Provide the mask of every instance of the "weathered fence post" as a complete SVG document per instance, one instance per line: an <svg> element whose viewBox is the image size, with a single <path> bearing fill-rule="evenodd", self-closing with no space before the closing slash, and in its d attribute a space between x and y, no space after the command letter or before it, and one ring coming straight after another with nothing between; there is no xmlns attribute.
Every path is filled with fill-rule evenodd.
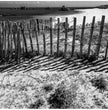
<svg viewBox="0 0 108 110"><path fill-rule="evenodd" d="M43 51L44 49L43 55L46 55L46 47L45 34L45 30L44 25L42 20L42 28L43 40L43 49L44 47Z"/></svg>
<svg viewBox="0 0 108 110"><path fill-rule="evenodd" d="M10 29L11 31L11 26L9 25L11 25L9 21L7 22L8 24L7 23L8 27L8 30L7 28L8 32L8 36L7 37L8 41L8 45L7 50L8 48L7 56L8 54L8 59L9 61L10 53L10 36L11 32Z"/></svg>
<svg viewBox="0 0 108 110"><path fill-rule="evenodd" d="M80 47L80 55L82 59L83 49L83 40L84 34L85 24L86 16L83 17L82 30L81 34Z"/></svg>
<svg viewBox="0 0 108 110"><path fill-rule="evenodd" d="M59 56L59 43L60 31L60 19L58 17L57 22L58 20L57 27L58 25L57 34L57 56Z"/></svg>
<svg viewBox="0 0 108 110"><path fill-rule="evenodd" d="M100 29L98 41L97 46L97 47L96 51L97 49L96 54L97 58L98 58L100 50L101 42L103 30L104 26L105 16L102 16Z"/></svg>
<svg viewBox="0 0 108 110"><path fill-rule="evenodd" d="M40 26L39 19L36 19L36 24L37 28L36 26L38 34L40 33Z"/></svg>
<svg viewBox="0 0 108 110"><path fill-rule="evenodd" d="M13 42L12 37L13 36L12 32L12 28L13 26L12 25L14 24L10 23L11 24L10 27L10 59L12 56Z"/></svg>
<svg viewBox="0 0 108 110"><path fill-rule="evenodd" d="M37 24L34 20L35 23L34 28L35 35L36 37L37 49L38 55L39 53L39 44L37 31Z"/></svg>
<svg viewBox="0 0 108 110"><path fill-rule="evenodd" d="M20 41L20 28L18 26L17 35L17 63L21 62L20 61L21 48Z"/></svg>
<svg viewBox="0 0 108 110"><path fill-rule="evenodd" d="M33 53L33 46L31 34L29 25L27 23L27 29L29 33L29 36L31 48L31 49Z"/></svg>
<svg viewBox="0 0 108 110"><path fill-rule="evenodd" d="M14 23L12 29L13 27L13 37L15 50L15 61L17 57L17 35L16 37L17 31L17 27L16 23Z"/></svg>
<svg viewBox="0 0 108 110"><path fill-rule="evenodd" d="M89 43L88 46L89 44L88 49L88 58L90 55L90 51L92 39L94 27L95 20L95 16L93 16L93 18L91 26L90 35Z"/></svg>
<svg viewBox="0 0 108 110"><path fill-rule="evenodd" d="M64 51L64 55L66 55L67 49L67 38L68 26L68 18L64 19L66 20L65 23L65 46Z"/></svg>
<svg viewBox="0 0 108 110"><path fill-rule="evenodd" d="M3 36L3 31L2 22L0 22L0 54L1 52L0 57L1 59L3 55L2 56L3 52L3 38L2 40Z"/></svg>
<svg viewBox="0 0 108 110"><path fill-rule="evenodd" d="M23 37L25 48L26 53L28 53L27 44L24 32L24 28L21 22L20 24L21 32Z"/></svg>
<svg viewBox="0 0 108 110"><path fill-rule="evenodd" d="M73 58L75 46L75 40L76 28L76 20L78 19L74 18L74 20L73 24L74 22L73 27L73 34L72 47L72 53L71 55Z"/></svg>
<svg viewBox="0 0 108 110"><path fill-rule="evenodd" d="M2 58L4 58L4 30L5 32L4 26L4 22L2 20L2 40L1 38L2 42Z"/></svg>
<svg viewBox="0 0 108 110"><path fill-rule="evenodd" d="M15 46L16 44L15 51L15 59L17 62L18 56L18 44L19 46L18 41L18 36L17 35L18 31L18 27L16 22L15 24L15 31L14 29L15 37L14 35L15 39Z"/></svg>
<svg viewBox="0 0 108 110"><path fill-rule="evenodd" d="M105 53L105 60L107 58L108 48L108 40L107 43Z"/></svg>
<svg viewBox="0 0 108 110"><path fill-rule="evenodd" d="M50 18L50 52L51 56L53 52L53 46L52 33L52 18Z"/></svg>
<svg viewBox="0 0 108 110"><path fill-rule="evenodd" d="M3 20L1 26L2 24L2 33L1 31L2 36L1 41L2 45L2 49L1 47L2 51L2 59L4 56L4 51L3 53L4 45L4 25Z"/></svg>
<svg viewBox="0 0 108 110"><path fill-rule="evenodd" d="M6 37L7 28L6 30L7 27L6 26L6 21L4 21L4 57L6 62L7 53L6 42L7 35Z"/></svg>

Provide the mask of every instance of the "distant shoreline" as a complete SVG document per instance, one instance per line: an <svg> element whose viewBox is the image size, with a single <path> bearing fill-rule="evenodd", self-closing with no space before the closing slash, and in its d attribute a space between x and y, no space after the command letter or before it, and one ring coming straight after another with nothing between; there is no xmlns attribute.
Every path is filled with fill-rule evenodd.
<svg viewBox="0 0 108 110"><path fill-rule="evenodd" d="M75 13L79 13L79 12L75 10L79 9L92 9L97 7L52 7L54 8L50 7L44 7L38 8L40 7L34 8L36 7L32 8L28 8L24 7L16 8L4 7L6 8L0 8L0 15L3 16L14 16L29 15L45 15L54 14L58 13L59 15L69 13L74 14Z"/></svg>
<svg viewBox="0 0 108 110"><path fill-rule="evenodd" d="M70 9L72 10L64 11L62 11L58 9L53 8L55 9L45 9L41 8L43 9L31 10L21 10L13 9L15 10L8 9L4 9L0 10L0 16L1 14L0 19L1 20L8 20L6 19L11 20L25 19L34 18L36 16L54 16L65 15L78 14L83 12L75 9L75 10Z"/></svg>

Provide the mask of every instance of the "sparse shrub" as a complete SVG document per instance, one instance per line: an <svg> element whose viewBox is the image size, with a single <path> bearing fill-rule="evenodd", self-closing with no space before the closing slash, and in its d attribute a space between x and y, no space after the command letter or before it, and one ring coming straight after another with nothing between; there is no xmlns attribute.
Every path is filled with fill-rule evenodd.
<svg viewBox="0 0 108 110"><path fill-rule="evenodd" d="M58 87L53 94L51 94L48 100L48 102L50 106L50 108L52 108L57 109L55 108L61 109L70 108L74 108L74 103L73 103L76 97L76 92L72 92L71 90L67 89L64 87Z"/></svg>
<svg viewBox="0 0 108 110"><path fill-rule="evenodd" d="M44 104L44 100L43 99L39 99L28 107L31 109L38 109L40 107Z"/></svg>
<svg viewBox="0 0 108 110"><path fill-rule="evenodd" d="M102 92L103 91L107 90L107 83L103 77L98 77L100 78L95 78L91 80L92 85L94 86Z"/></svg>

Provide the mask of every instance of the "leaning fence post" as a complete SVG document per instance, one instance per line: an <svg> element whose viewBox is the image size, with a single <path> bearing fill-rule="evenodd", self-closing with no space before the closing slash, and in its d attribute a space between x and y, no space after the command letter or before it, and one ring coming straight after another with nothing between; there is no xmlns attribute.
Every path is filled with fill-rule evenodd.
<svg viewBox="0 0 108 110"><path fill-rule="evenodd" d="M13 27L13 37L15 49L15 59L16 61L17 53L17 36L16 35L17 31L17 27L16 23L14 23L12 29Z"/></svg>
<svg viewBox="0 0 108 110"><path fill-rule="evenodd" d="M27 27L29 34L30 43L32 52L33 52L33 46L31 34L29 25L27 23Z"/></svg>
<svg viewBox="0 0 108 110"><path fill-rule="evenodd" d="M27 44L24 32L24 28L21 23L20 26L23 38L25 47L26 53L28 53L27 46Z"/></svg>
<svg viewBox="0 0 108 110"><path fill-rule="evenodd" d="M59 43L60 31L60 19L58 17L57 22L58 20L57 27L58 25L57 34L57 57L59 54Z"/></svg>
<svg viewBox="0 0 108 110"><path fill-rule="evenodd" d="M88 58L90 54L90 51L92 39L94 27L95 20L95 16L93 16L92 24L91 25L90 36L88 49Z"/></svg>
<svg viewBox="0 0 108 110"><path fill-rule="evenodd" d="M0 28L1 26L0 31L0 53L2 54L0 56L2 59L3 55L3 23L1 22Z"/></svg>
<svg viewBox="0 0 108 110"><path fill-rule="evenodd" d="M51 51L53 51L52 46L53 48L52 44L53 46L52 42L53 44L52 35L52 18L50 18L50 54L52 55L53 52Z"/></svg>
<svg viewBox="0 0 108 110"><path fill-rule="evenodd" d="M80 48L80 54L82 59L82 55L83 51L82 53L83 49L83 40L84 34L85 24L86 16L84 16L83 19L82 30L81 35Z"/></svg>
<svg viewBox="0 0 108 110"><path fill-rule="evenodd" d="M34 20L35 23L34 28L34 30L36 37L37 49L38 55L39 53L39 44L37 31L37 24Z"/></svg>
<svg viewBox="0 0 108 110"><path fill-rule="evenodd" d="M39 35L40 32L40 28L39 24L40 26L39 19L36 19L36 23L37 25L36 26L38 27L36 27Z"/></svg>
<svg viewBox="0 0 108 110"><path fill-rule="evenodd" d="M99 55L101 42L103 30L104 26L105 16L102 16L100 29L98 41L97 46L97 47L96 51L97 49L96 53L97 59Z"/></svg>
<svg viewBox="0 0 108 110"><path fill-rule="evenodd" d="M21 62L20 61L20 55L21 51L20 48L21 50L20 39L20 28L18 26L17 35L17 63Z"/></svg>
<svg viewBox="0 0 108 110"><path fill-rule="evenodd" d="M43 40L43 46L44 50L43 55L46 55L46 47L45 34L45 29L43 24L43 20L42 22L42 28Z"/></svg>
<svg viewBox="0 0 108 110"><path fill-rule="evenodd" d="M74 25L73 30L73 34L72 47L72 53L71 55L73 58L75 46L75 40L76 28L76 20L78 19L74 18L74 20L73 24L74 22L73 27Z"/></svg>
<svg viewBox="0 0 108 110"><path fill-rule="evenodd" d="M3 50L4 38L4 34L3 36L4 30L4 25L2 20L1 25L1 56L3 59Z"/></svg>
<svg viewBox="0 0 108 110"><path fill-rule="evenodd" d="M6 45L6 36L7 38L6 34L7 30L6 27L7 29L6 24L6 20L4 23L4 50L5 54L4 52L5 62L6 60L7 53L6 48L7 50Z"/></svg>
<svg viewBox="0 0 108 110"><path fill-rule="evenodd" d="M12 29L12 25L11 23L10 34L10 58L12 56L13 44L13 38Z"/></svg>
<svg viewBox="0 0 108 110"><path fill-rule="evenodd" d="M107 58L108 48L108 40L107 43L105 53L105 60Z"/></svg>
<svg viewBox="0 0 108 110"><path fill-rule="evenodd" d="M8 37L7 35L8 43L8 50L7 55L8 53L8 60L10 56L10 34L11 30L10 32L11 26L9 25L11 25L9 21L7 22L8 24Z"/></svg>
<svg viewBox="0 0 108 110"><path fill-rule="evenodd" d="M68 18L64 19L66 20L65 23L65 44L64 53L66 56L67 48L67 38L68 26Z"/></svg>

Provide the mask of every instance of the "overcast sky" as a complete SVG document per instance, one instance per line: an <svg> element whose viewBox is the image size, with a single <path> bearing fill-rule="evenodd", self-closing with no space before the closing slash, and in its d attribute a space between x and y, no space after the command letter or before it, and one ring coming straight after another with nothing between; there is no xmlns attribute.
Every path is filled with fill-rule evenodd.
<svg viewBox="0 0 108 110"><path fill-rule="evenodd" d="M63 5L70 7L86 7L91 6L89 7L101 5L108 4L108 1L68 1L64 0L66 1L0 1L0 7L18 7L22 6L31 7L59 7L60 6L61 7Z"/></svg>

